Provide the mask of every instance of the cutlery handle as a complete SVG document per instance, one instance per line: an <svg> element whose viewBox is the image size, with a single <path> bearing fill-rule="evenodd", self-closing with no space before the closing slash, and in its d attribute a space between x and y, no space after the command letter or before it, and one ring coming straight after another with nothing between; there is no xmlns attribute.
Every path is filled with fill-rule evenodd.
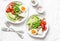
<svg viewBox="0 0 60 41"><path fill-rule="evenodd" d="M16 32L21 39L25 38L20 34L20 33Z"/></svg>
<svg viewBox="0 0 60 41"><path fill-rule="evenodd" d="M18 32L11 28L9 29L11 29L16 33L17 33L20 38L23 39L23 36Z"/></svg>
<svg viewBox="0 0 60 41"><path fill-rule="evenodd" d="M24 33L22 30L18 31L16 31L11 28L10 29L9 27L8 32L15 32Z"/></svg>
<svg viewBox="0 0 60 41"><path fill-rule="evenodd" d="M20 38L23 39L23 36L18 32L11 28L9 29L13 30L13 32L17 33ZM9 28L11 26L9 22L5 22L6 26Z"/></svg>
<svg viewBox="0 0 60 41"><path fill-rule="evenodd" d="M5 23L6 27L10 28L9 27L11 26L9 22L7 20Z"/></svg>
<svg viewBox="0 0 60 41"><path fill-rule="evenodd" d="M17 32L21 33L25 33L22 31L16 31ZM9 32L15 32L15 31L8 31Z"/></svg>

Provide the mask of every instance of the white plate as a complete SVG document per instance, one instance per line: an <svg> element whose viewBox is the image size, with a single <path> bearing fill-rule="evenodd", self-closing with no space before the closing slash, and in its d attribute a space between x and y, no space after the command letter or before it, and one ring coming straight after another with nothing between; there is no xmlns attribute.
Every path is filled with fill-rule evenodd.
<svg viewBox="0 0 60 41"><path fill-rule="evenodd" d="M48 22L46 26L47 28L47 30L42 33L44 34L40 35L34 35L32 34L28 31L29 27L27 24L27 21L26 24L26 28L27 32L30 36L40 38L44 38L47 33L48 29ZM39 15L39 17L40 17L40 16ZM47 21L46 20L46 22L47 22Z"/></svg>
<svg viewBox="0 0 60 41"><path fill-rule="evenodd" d="M23 4L26 8L27 11L23 13L21 15L23 14L24 18L20 21L18 21L14 22L8 19L7 16L6 17L6 20L9 22L16 24L23 22L26 18L27 20L28 15L28 11L29 11L27 6ZM5 11L5 16L6 14L6 13ZM18 0L18 2L19 2L19 1ZM22 2L21 1L21 3L22 3ZM6 8L5 10L6 11Z"/></svg>

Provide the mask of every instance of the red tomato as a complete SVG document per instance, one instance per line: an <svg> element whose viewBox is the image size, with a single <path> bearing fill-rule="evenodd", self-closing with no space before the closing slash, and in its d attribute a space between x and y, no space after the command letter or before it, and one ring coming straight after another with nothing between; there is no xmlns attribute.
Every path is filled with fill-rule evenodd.
<svg viewBox="0 0 60 41"><path fill-rule="evenodd" d="M13 6L9 6L10 9L13 9Z"/></svg>
<svg viewBox="0 0 60 41"><path fill-rule="evenodd" d="M45 31L47 29L46 26L46 21L42 20L40 23L41 26L43 31Z"/></svg>
<svg viewBox="0 0 60 41"><path fill-rule="evenodd" d="M14 6L14 2L12 2L8 5L13 6Z"/></svg>
<svg viewBox="0 0 60 41"><path fill-rule="evenodd" d="M11 2L8 6L7 10L6 11L7 13L10 12L13 14L14 14L14 8L13 10L14 2Z"/></svg>
<svg viewBox="0 0 60 41"><path fill-rule="evenodd" d="M46 21L43 21L44 25L46 25Z"/></svg>
<svg viewBox="0 0 60 41"><path fill-rule="evenodd" d="M11 9L11 13L14 14L14 9Z"/></svg>
<svg viewBox="0 0 60 41"><path fill-rule="evenodd" d="M39 23L46 25L46 21L43 20Z"/></svg>
<svg viewBox="0 0 60 41"><path fill-rule="evenodd" d="M11 9L13 9L14 3L12 2L8 5L10 8Z"/></svg>
<svg viewBox="0 0 60 41"><path fill-rule="evenodd" d="M8 7L6 11L7 13L10 12L10 8Z"/></svg>
<svg viewBox="0 0 60 41"><path fill-rule="evenodd" d="M12 14L14 14L14 11L12 11Z"/></svg>
<svg viewBox="0 0 60 41"><path fill-rule="evenodd" d="M43 29L42 27L42 31L45 31L47 29L46 25Z"/></svg>
<svg viewBox="0 0 60 41"><path fill-rule="evenodd" d="M41 26L43 29L45 25L41 24Z"/></svg>
<svg viewBox="0 0 60 41"><path fill-rule="evenodd" d="M12 2L8 5L10 9L10 11L13 15L14 13L14 8L13 10L14 2Z"/></svg>

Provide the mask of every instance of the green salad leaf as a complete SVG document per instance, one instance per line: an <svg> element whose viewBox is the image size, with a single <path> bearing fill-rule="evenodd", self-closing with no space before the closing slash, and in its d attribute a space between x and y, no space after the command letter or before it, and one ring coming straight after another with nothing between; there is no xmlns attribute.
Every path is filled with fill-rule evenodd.
<svg viewBox="0 0 60 41"><path fill-rule="evenodd" d="M18 6L16 4L14 7L14 11L17 12L21 11L20 10Z"/></svg>
<svg viewBox="0 0 60 41"><path fill-rule="evenodd" d="M16 14L20 14L21 12L19 8L20 5L22 5L22 3L16 1L15 3L14 1L14 8L13 6L14 11Z"/></svg>
<svg viewBox="0 0 60 41"><path fill-rule="evenodd" d="M40 22L40 20L38 16L36 15L31 16L28 20L27 23L29 26L30 27L34 29L35 29L39 26Z"/></svg>

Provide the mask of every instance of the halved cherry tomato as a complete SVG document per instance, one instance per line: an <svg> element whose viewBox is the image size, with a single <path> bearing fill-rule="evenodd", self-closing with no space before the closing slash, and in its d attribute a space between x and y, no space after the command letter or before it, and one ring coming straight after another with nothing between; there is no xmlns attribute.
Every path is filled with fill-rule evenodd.
<svg viewBox="0 0 60 41"><path fill-rule="evenodd" d="M10 5L9 8L12 9L13 9L13 6Z"/></svg>
<svg viewBox="0 0 60 41"><path fill-rule="evenodd" d="M14 11L12 11L12 14L14 14Z"/></svg>
<svg viewBox="0 0 60 41"><path fill-rule="evenodd" d="M39 23L42 24L46 25L46 21L43 20Z"/></svg>
<svg viewBox="0 0 60 41"><path fill-rule="evenodd" d="M11 9L11 13L14 14L14 9Z"/></svg>
<svg viewBox="0 0 60 41"><path fill-rule="evenodd" d="M43 24L41 24L41 27L44 28L46 26Z"/></svg>
<svg viewBox="0 0 60 41"><path fill-rule="evenodd" d="M8 5L13 6L14 6L14 2L12 2Z"/></svg>
<svg viewBox="0 0 60 41"><path fill-rule="evenodd" d="M42 31L45 31L47 29L46 25L43 29L42 27Z"/></svg>
<svg viewBox="0 0 60 41"><path fill-rule="evenodd" d="M14 8L13 10L14 2L11 2L8 6L7 10L6 11L7 13L10 12L13 14L14 14Z"/></svg>
<svg viewBox="0 0 60 41"><path fill-rule="evenodd" d="M7 13L10 12L10 8L8 7L6 11Z"/></svg>
<svg viewBox="0 0 60 41"><path fill-rule="evenodd" d="M46 25L46 21L42 20L41 20L40 24L42 28L43 32L44 31L47 29Z"/></svg>
<svg viewBox="0 0 60 41"><path fill-rule="evenodd" d="M11 2L9 5L10 9L13 9L14 3L15 2Z"/></svg>

